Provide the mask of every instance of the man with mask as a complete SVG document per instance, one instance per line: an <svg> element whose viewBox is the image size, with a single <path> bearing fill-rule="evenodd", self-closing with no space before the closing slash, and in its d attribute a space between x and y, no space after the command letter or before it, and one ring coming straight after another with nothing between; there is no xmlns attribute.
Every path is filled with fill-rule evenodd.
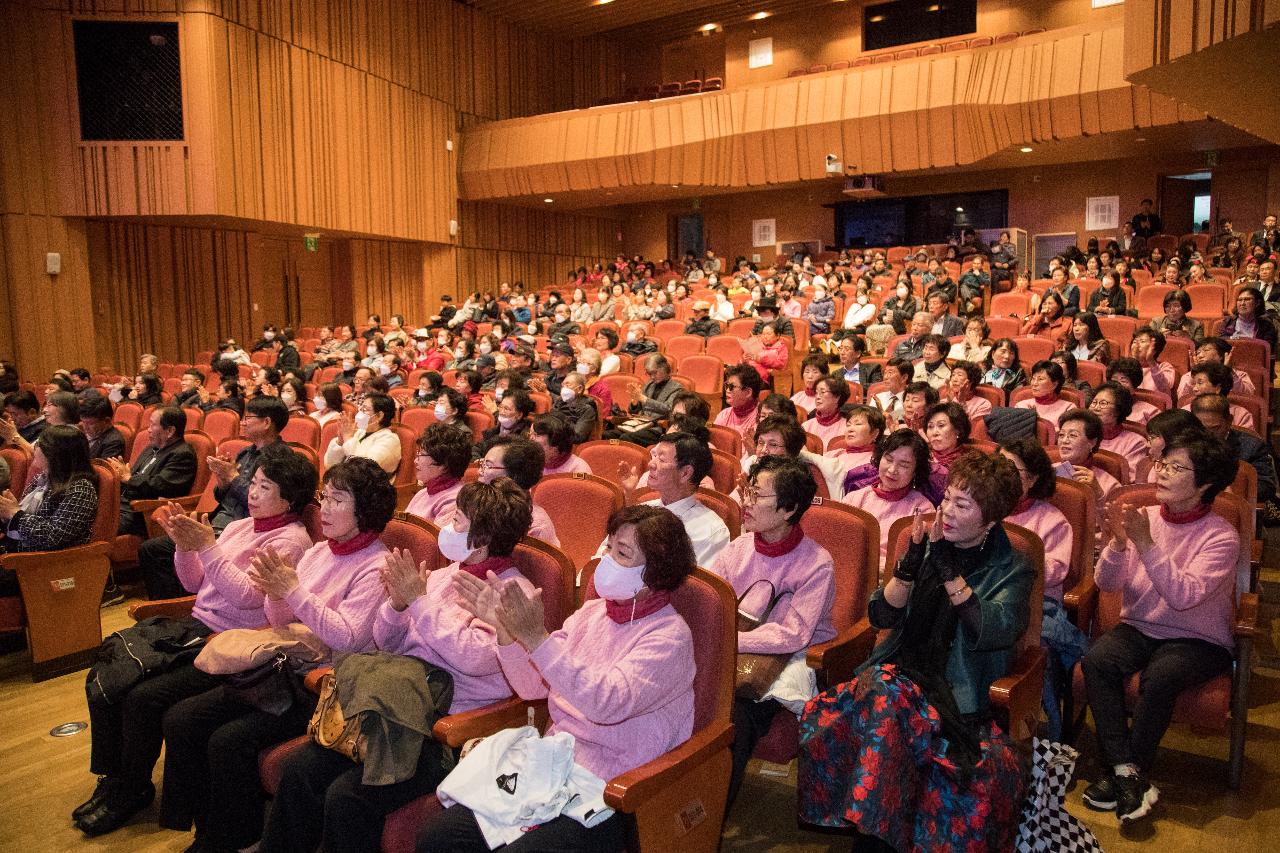
<svg viewBox="0 0 1280 853"><path fill-rule="evenodd" d="M629 355L636 359L658 351L657 345L651 340L647 338L646 324L637 323L630 326L627 331L625 344L620 348L620 352Z"/></svg>
<svg viewBox="0 0 1280 853"><path fill-rule="evenodd" d="M572 425L574 434L574 444L579 444L591 439L597 422L598 412L593 398L587 393L584 376L576 372L565 374L560 382L553 405L552 411L560 415Z"/></svg>
<svg viewBox="0 0 1280 853"><path fill-rule="evenodd" d="M575 355L572 345L565 340L552 345L549 355L549 370L543 375L546 391L554 397L560 394L564 380L570 375L575 365Z"/></svg>

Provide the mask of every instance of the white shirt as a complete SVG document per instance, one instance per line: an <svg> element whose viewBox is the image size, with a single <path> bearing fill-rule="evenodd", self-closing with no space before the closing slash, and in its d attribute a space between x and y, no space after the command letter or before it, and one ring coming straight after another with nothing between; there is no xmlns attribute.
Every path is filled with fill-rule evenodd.
<svg viewBox="0 0 1280 853"><path fill-rule="evenodd" d="M901 417L903 410L903 406L904 392L896 394L886 390L878 393L872 398L874 403L885 413Z"/></svg>
<svg viewBox="0 0 1280 853"><path fill-rule="evenodd" d="M735 310L732 302L727 300L722 302L717 301L713 307L710 316L714 319L721 320L725 322L729 322L735 318Z"/></svg>
<svg viewBox="0 0 1280 853"><path fill-rule="evenodd" d="M726 524L716 513L699 502L695 495L664 505L681 520L692 543L698 565L704 567L712 565L715 558L730 540L729 531ZM663 506L659 497L643 503L652 506Z"/></svg>
<svg viewBox="0 0 1280 853"><path fill-rule="evenodd" d="M873 323L877 310L876 305L870 301L863 305L858 304L855 300L847 310L843 322L843 328L852 329L857 326L865 326Z"/></svg>
<svg viewBox="0 0 1280 853"><path fill-rule="evenodd" d="M349 458L358 457L370 458L389 474L394 475L398 468L401 460L401 443L398 435L392 429L384 428L368 435L362 430L357 430L351 438L340 444L338 436L332 440L325 452L324 463L326 468L332 467Z"/></svg>
<svg viewBox="0 0 1280 853"><path fill-rule="evenodd" d="M609 375L620 371L620 358L615 354L611 353L602 359L602 364L600 372L600 376Z"/></svg>

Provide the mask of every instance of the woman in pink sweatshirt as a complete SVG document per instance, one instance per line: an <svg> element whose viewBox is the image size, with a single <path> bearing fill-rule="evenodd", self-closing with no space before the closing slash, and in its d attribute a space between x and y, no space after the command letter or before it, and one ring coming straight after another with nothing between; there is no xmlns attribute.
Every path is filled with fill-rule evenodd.
<svg viewBox="0 0 1280 853"><path fill-rule="evenodd" d="M846 421L841 412L850 395L850 386L842 377L832 375L820 378L815 386L815 395L816 405L809 418L801 424L804 431L819 436L823 453L833 438L844 436L847 428Z"/></svg>
<svg viewBox="0 0 1280 853"><path fill-rule="evenodd" d="M1133 396L1129 389L1115 382L1107 382L1096 388L1089 404L1089 409L1100 418L1104 430L1100 448L1123 456L1128 464L1130 481L1134 481L1135 472L1147 453L1146 440L1139 434L1125 429L1120 425L1130 417L1133 407Z"/></svg>
<svg viewBox="0 0 1280 853"><path fill-rule="evenodd" d="M278 628L300 622L334 653L365 651L372 646L375 612L386 596L380 575L388 551L379 538L395 511L395 490L376 461L354 456L325 471L320 507L322 532L327 540L313 546L294 564L270 548L254 555L245 574L264 597L267 623ZM160 818L163 827L186 831L194 820L200 850L235 851L257 842L262 826L264 799L259 780L258 751L303 733L318 698L297 686L290 707L278 716L259 709L220 686L175 704L164 716L165 776Z"/></svg>
<svg viewBox="0 0 1280 853"><path fill-rule="evenodd" d="M426 427L417 443L417 450L414 461L416 478L423 488L415 494L405 511L439 526L447 523L454 509L458 495L463 485L462 478L472 458L472 437L468 431L457 426L436 423Z"/></svg>
<svg viewBox="0 0 1280 853"><path fill-rule="evenodd" d="M547 736L566 731L574 736L574 763L605 782L659 757L687 740L692 732L695 666L689 627L670 603L670 595L696 567L693 548L680 520L666 508L638 504L615 511L608 522L609 546L592 579L597 595L568 618L561 630L546 634L541 600L513 582L495 579L471 598L470 605L478 619L495 626L502 670L521 699L547 698L550 721ZM503 850L549 850L600 853L624 850L629 821L617 813L589 829L565 814L541 825ZM455 803L425 826L417 842L417 853L487 853L489 848L470 808Z"/></svg>
<svg viewBox="0 0 1280 853"><path fill-rule="evenodd" d="M934 506L923 494L930 475L930 453L925 441L915 432L908 430L897 430L884 439L877 450L873 462L878 472L878 479L871 484L845 495L842 502L870 513L879 523L880 545L880 561L876 570L882 570L886 556L890 526L900 518L910 516L916 512L933 512Z"/></svg>
<svg viewBox="0 0 1280 853"><path fill-rule="evenodd" d="M1050 360L1043 360L1034 365L1030 374L1029 387L1034 395L1015 404L1014 408L1035 409L1038 417L1052 423L1056 429L1060 416L1077 407L1074 403L1059 396L1065 383L1065 375L1062 369L1057 363Z"/></svg>
<svg viewBox="0 0 1280 853"><path fill-rule="evenodd" d="M417 658L450 673L455 687L449 713L466 712L509 697L512 691L500 667L495 629L474 616L467 603L490 581L518 583L528 596L536 590L511 562L511 554L530 528L532 503L526 491L505 477L492 484L472 483L461 488L450 522L440 531L440 552L453 563L432 573L398 549L387 556L381 575L387 597L378 609L373 632L377 650ZM413 777L387 785L362 784L363 768L339 753L308 741L287 758L260 847L261 853L311 853L317 849L378 852L385 816L420 796L432 793L446 774L442 746L425 737Z"/></svg>
<svg viewBox="0 0 1280 853"><path fill-rule="evenodd" d="M1157 466L1156 507L1113 506L1108 522L1109 539L1094 574L1100 590L1124 593L1119 624L1094 642L1083 660L1084 682L1101 747L1104 776L1085 790L1084 803L1098 810L1115 810L1122 823L1144 817L1158 798L1158 791L1148 780L1159 744L1169 724L1177 697L1185 690L1231 670L1234 645L1232 628L1237 564L1241 545L1237 530L1211 509L1214 498L1234 480L1237 462L1225 445L1215 438L1184 433L1170 439ZM1125 687L1134 673L1140 673L1142 688L1129 724L1126 714Z"/></svg>
<svg viewBox="0 0 1280 853"><path fill-rule="evenodd" d="M805 534L799 523L816 493L816 484L806 464L789 457L772 456L762 458L751 468L749 485L743 490L742 536L729 543L719 554L711 570L729 582L739 600L739 611L759 617L761 624L753 630L738 632L738 652L791 655L835 637L830 611L834 595L833 560L828 552ZM787 711L774 698L758 702L737 697L733 710L735 733L729 803L733 802L756 744L766 734L776 713Z"/></svg>
<svg viewBox="0 0 1280 853"><path fill-rule="evenodd" d="M184 588L196 594L192 615L186 619L188 635L194 638L233 628L259 627L265 623L263 594L255 588L247 573L251 556L270 546L290 561L297 560L312 543L299 516L315 494L317 471L306 458L284 448L263 454L248 490L249 517L229 523L216 539L206 517L196 521L171 504L157 511L156 519L175 544L175 571ZM153 799L152 771L161 751L163 715L177 702L216 687L221 680L194 667L192 653L186 661L143 678L122 696L89 701L92 741L90 771L100 776L93 795L73 811L72 818L86 835L99 835L118 828Z"/></svg>

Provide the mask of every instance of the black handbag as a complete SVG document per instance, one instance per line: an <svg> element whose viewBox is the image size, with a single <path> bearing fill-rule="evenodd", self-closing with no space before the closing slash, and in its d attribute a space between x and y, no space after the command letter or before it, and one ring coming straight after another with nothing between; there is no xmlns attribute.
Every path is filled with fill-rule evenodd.
<svg viewBox="0 0 1280 853"><path fill-rule="evenodd" d="M279 652L274 658L249 670L227 676L223 686L226 695L235 700L275 716L281 716L292 707L296 699L299 686L288 657L284 652Z"/></svg>

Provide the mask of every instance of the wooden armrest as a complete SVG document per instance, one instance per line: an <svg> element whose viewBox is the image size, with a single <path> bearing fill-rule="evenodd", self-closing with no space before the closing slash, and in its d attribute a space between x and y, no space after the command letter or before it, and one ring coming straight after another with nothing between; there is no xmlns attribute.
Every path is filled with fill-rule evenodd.
<svg viewBox="0 0 1280 853"><path fill-rule="evenodd" d="M819 683L829 686L851 680L858 665L867 659L874 645L876 632L865 617L828 642L809 647L806 659L808 666L819 674Z"/></svg>
<svg viewBox="0 0 1280 853"><path fill-rule="evenodd" d="M733 725L728 722L713 723L694 735L680 746L649 762L610 780L606 786L604 796L605 803L617 811L633 813L649 798L678 784L680 777L696 769L719 751L727 749L733 740Z"/></svg>
<svg viewBox="0 0 1280 853"><path fill-rule="evenodd" d="M522 726L527 723L527 714L530 707L535 709L538 729L542 729L547 718L546 700L527 701L514 697L472 711L449 715L439 720L433 728L433 734L438 741L456 749L462 747L467 741L477 737L483 737L504 729Z"/></svg>
<svg viewBox="0 0 1280 853"><path fill-rule="evenodd" d="M318 695L320 691L320 681L324 676L333 672L333 666L323 666L310 671L304 676L303 685L308 691Z"/></svg>
<svg viewBox="0 0 1280 853"><path fill-rule="evenodd" d="M1096 611L1099 592L1098 588L1091 572L1086 572L1073 588L1064 591L1063 600L1063 606L1076 624L1087 636Z"/></svg>
<svg viewBox="0 0 1280 853"><path fill-rule="evenodd" d="M1008 716L1008 732L1015 740L1025 740L1034 735L1038 721L1046 666L1046 655L1044 649L1038 646L1022 650L1015 659L1008 675L993 682L989 689L989 699L993 705L1006 709Z"/></svg>
<svg viewBox="0 0 1280 853"><path fill-rule="evenodd" d="M193 594L192 596L135 603L128 608L128 614L135 622L154 617L166 617L172 619L185 618L191 614L195 598Z"/></svg>
<svg viewBox="0 0 1280 853"><path fill-rule="evenodd" d="M109 556L111 549L111 543L103 542L92 542L87 544L58 551L40 551L18 552L0 555L0 566L20 574L26 571L34 571L82 559Z"/></svg>
<svg viewBox="0 0 1280 853"><path fill-rule="evenodd" d="M1258 627L1259 609L1259 596L1255 593L1245 593L1241 597L1236 609L1234 629L1234 636L1239 637L1255 638L1261 634Z"/></svg>

